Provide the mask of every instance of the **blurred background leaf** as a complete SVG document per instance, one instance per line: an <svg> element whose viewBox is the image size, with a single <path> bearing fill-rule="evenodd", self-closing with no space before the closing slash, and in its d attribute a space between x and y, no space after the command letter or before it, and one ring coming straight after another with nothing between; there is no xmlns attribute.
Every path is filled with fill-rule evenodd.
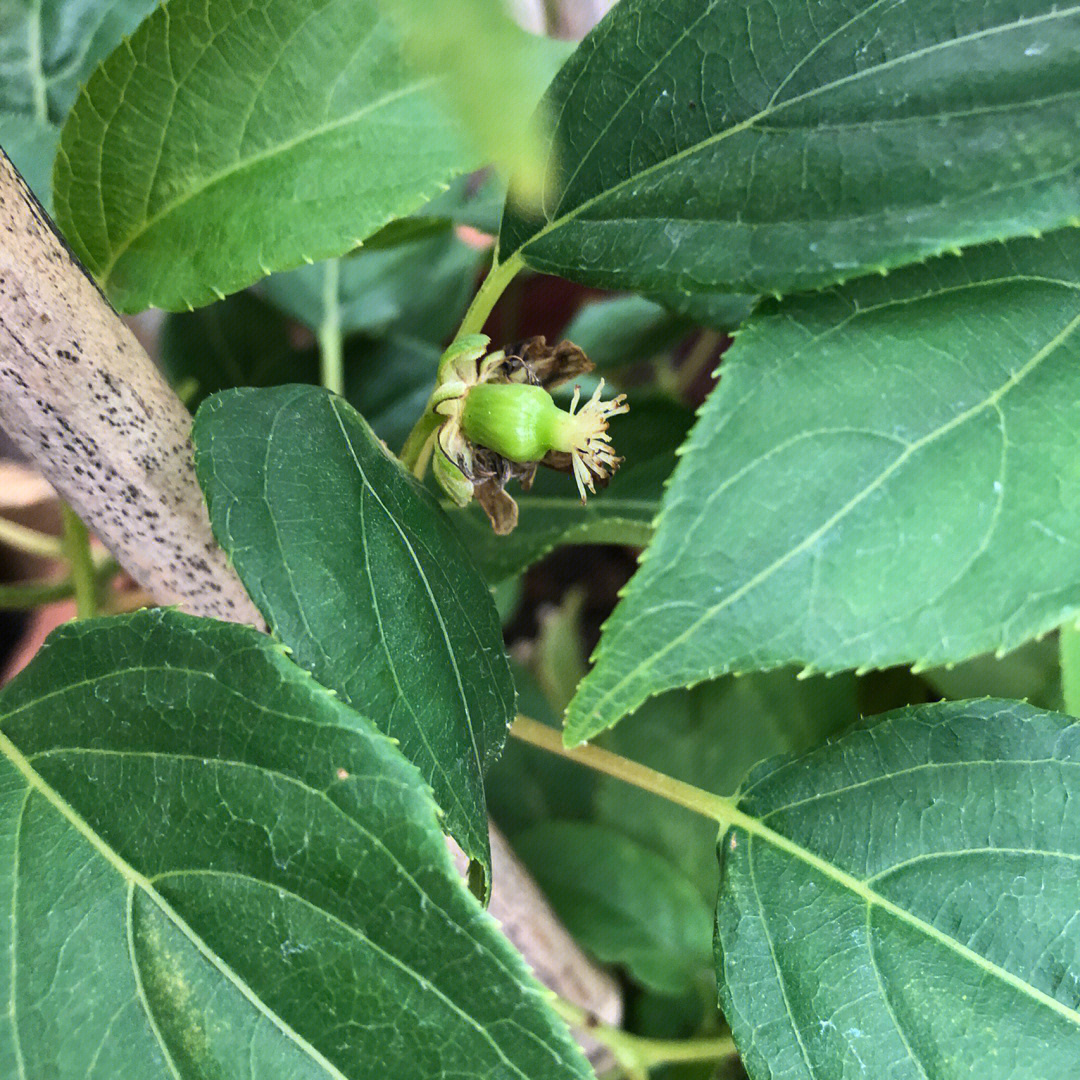
<svg viewBox="0 0 1080 1080"><path fill-rule="evenodd" d="M534 116L542 94L575 45L527 32L514 22L502 0L377 0L402 33L407 56L419 71L444 79L445 99L466 130L482 159L494 163L505 177L515 177L515 197L532 205L540 202L551 122L544 109Z"/></svg>
<svg viewBox="0 0 1080 1080"><path fill-rule="evenodd" d="M61 127L81 84L98 63L155 8L157 0L1 0L0 5L0 144L47 209L51 207L51 174Z"/></svg>
<svg viewBox="0 0 1080 1080"><path fill-rule="evenodd" d="M472 293L479 268L487 256L485 252L461 242L450 225L434 218L427 229L388 246L363 247L341 259L336 298L343 333L362 332L375 338L392 330L420 340L440 342L453 333ZM258 285L258 291L280 309L315 330L325 319L326 296L324 290L325 264L318 263L270 276Z"/></svg>

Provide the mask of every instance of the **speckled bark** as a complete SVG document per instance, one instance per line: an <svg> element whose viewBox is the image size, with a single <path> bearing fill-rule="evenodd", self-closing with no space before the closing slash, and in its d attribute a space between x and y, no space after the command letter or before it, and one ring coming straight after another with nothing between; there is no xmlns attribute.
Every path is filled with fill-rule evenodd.
<svg viewBox="0 0 1080 1080"><path fill-rule="evenodd" d="M174 604L191 613L262 626L261 619L212 536L205 506L193 472L188 413L136 340L59 237L51 223L6 156L0 150L0 424L136 580L162 604Z"/></svg>

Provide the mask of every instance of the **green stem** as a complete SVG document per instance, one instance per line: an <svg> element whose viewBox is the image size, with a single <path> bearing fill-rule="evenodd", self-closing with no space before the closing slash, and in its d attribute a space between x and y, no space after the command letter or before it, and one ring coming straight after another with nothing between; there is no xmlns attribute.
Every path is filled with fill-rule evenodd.
<svg viewBox="0 0 1080 1080"><path fill-rule="evenodd" d="M56 581L39 580L26 582L0 584L0 610L24 610L71 598L76 594L74 580L70 577ZM95 584L99 594L105 589L109 582L119 571L119 566L111 557L107 556L95 566Z"/></svg>
<svg viewBox="0 0 1080 1080"><path fill-rule="evenodd" d="M340 277L341 265L339 259L331 259L324 263L323 299L323 317L317 334L320 351L321 379L323 386L335 394L344 395L343 339L341 325L340 290Z"/></svg>
<svg viewBox="0 0 1080 1080"><path fill-rule="evenodd" d="M652 793L718 822L725 827L734 824L753 828L757 823L740 812L731 800L713 794L595 746L586 744L569 749L563 744L561 732L530 718L519 715L510 729L510 734L521 740Z"/></svg>
<svg viewBox="0 0 1080 1080"><path fill-rule="evenodd" d="M596 1041L607 1047L623 1069L634 1074L642 1073L655 1066L667 1064L717 1061L736 1053L736 1047L730 1036L714 1038L695 1038L683 1040L652 1039L632 1034L606 1024L590 1013L560 998L555 998L553 1008L572 1026L587 1033Z"/></svg>
<svg viewBox="0 0 1080 1080"><path fill-rule="evenodd" d="M428 405L410 433L400 453L401 462L419 478L423 478L430 455L429 448L430 442L438 427L441 419Z"/></svg>
<svg viewBox="0 0 1080 1080"><path fill-rule="evenodd" d="M1059 652L1063 694L1065 711L1072 716L1080 716L1080 628L1073 624L1066 624L1061 627L1059 633Z"/></svg>
<svg viewBox="0 0 1080 1080"><path fill-rule="evenodd" d="M480 332L497 300L523 265L521 258L516 254L503 264L498 263L496 254L496 259L465 314L454 340ZM425 474L430 454L431 439L442 419L433 412L430 399L409 435L399 456L404 465L421 480Z"/></svg>
<svg viewBox="0 0 1080 1080"><path fill-rule="evenodd" d="M64 532L64 552L69 564L76 602L77 617L81 619L93 617L97 611L97 578L86 526L74 511L65 503L61 503Z"/></svg>
<svg viewBox="0 0 1080 1080"><path fill-rule="evenodd" d="M70 579L56 582L35 582L12 584L0 584L0 610L26 610L69 598L74 595L74 585Z"/></svg>
<svg viewBox="0 0 1080 1080"><path fill-rule="evenodd" d="M24 526L0 517L0 543L30 555L46 558L63 558L66 553L61 539Z"/></svg>
<svg viewBox="0 0 1080 1080"><path fill-rule="evenodd" d="M480 333L496 302L524 264L519 254L515 254L504 263L498 263L496 254L496 259L467 310L457 334L455 338L461 338L469 334Z"/></svg>

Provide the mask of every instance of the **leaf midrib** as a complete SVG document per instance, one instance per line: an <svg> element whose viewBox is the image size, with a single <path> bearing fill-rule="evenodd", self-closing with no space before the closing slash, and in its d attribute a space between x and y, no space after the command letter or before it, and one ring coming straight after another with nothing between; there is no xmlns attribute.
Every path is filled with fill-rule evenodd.
<svg viewBox="0 0 1080 1080"><path fill-rule="evenodd" d="M322 1054L275 1013L268 1009L255 992L215 955L185 921L157 891L146 877L138 872L117 853L32 766L28 760L2 730L0 730L0 752L21 775L29 788L37 792L71 825L132 889L139 888L218 973L239 991L244 998L284 1036L292 1041L334 1080L350 1080Z"/></svg>
<svg viewBox="0 0 1080 1080"><path fill-rule="evenodd" d="M17 1013L17 923L19 884L19 854L23 822L29 801L30 789L28 788L19 809L14 835L13 854L11 869L12 878L11 921L10 988L11 996L9 1006L9 1012L15 1061L17 1066L19 1080L26 1080L27 1074L21 1044Z"/></svg>
<svg viewBox="0 0 1080 1080"><path fill-rule="evenodd" d="M1044 13L1029 19L1021 19L932 44L821 85L778 103L772 102L752 116L693 144L625 178L575 206L564 214L548 219L545 226L519 244L510 254L511 258L576 218L597 203L652 174L741 132L793 105L799 104L841 86L860 80L939 51L1043 22L1071 16L1080 12L1080 5ZM608 129L608 124L581 158L573 176L568 180L555 210L557 216L570 184ZM650 72L634 85L622 107L639 91Z"/></svg>
<svg viewBox="0 0 1080 1080"><path fill-rule="evenodd" d="M100 757L165 759L216 768L254 771L300 789L307 795L325 800L334 813L343 817L346 823L389 860L426 906L442 915L448 924L457 926L471 938L477 948L509 977L516 979L517 975L499 955L457 923L449 910L433 898L409 869L387 845L383 838L369 829L330 798L327 789L316 788L298 776L269 767L238 759L218 757L212 758L175 751L142 750L71 746L58 746L23 757L31 769L34 762L44 757L85 755L91 757ZM158 873L147 879L150 883L170 875L225 874L220 871L190 868ZM344 921L306 898L300 897L305 903L345 926ZM378 782L384 786L399 783L386 776L377 776ZM205 673L188 669L166 668L161 670L175 673L179 669L197 676ZM253 876L237 873L269 887L278 887ZM303 719L275 712L271 714L287 720ZM354 781L363 780L365 775L353 772L351 776ZM433 815L437 812L435 802L431 799L430 808ZM374 728L372 734L389 740ZM244 698L245 703L251 705L250 699ZM423 979L417 971L418 982Z"/></svg>
<svg viewBox="0 0 1080 1080"><path fill-rule="evenodd" d="M778 558L706 610L685 629L654 652L644 661L636 665L599 698L582 720L572 725L572 730L590 731L590 722L600 715L603 708L627 683L653 668L664 657L678 647L723 610L742 599L831 530L909 461L918 452L987 409L993 406L1052 354L1080 327L1080 315L1077 315L992 393L963 412L913 442L870 482L866 484L824 522ZM688 536L700 522L696 522L693 528L686 529Z"/></svg>
<svg viewBox="0 0 1080 1080"><path fill-rule="evenodd" d="M981 970L1056 1013L1080 1029L1080 1013L975 951L918 916L880 894L865 880L857 877L766 825L759 819L742 811L730 800L717 798L716 817L721 826L733 830L739 830L810 867L858 897L870 908L876 907L892 915L928 938L943 946ZM730 844L734 838L730 832L720 840L721 845Z"/></svg>
<svg viewBox="0 0 1080 1080"><path fill-rule="evenodd" d="M475 723L470 709L454 647L426 573L418 555L404 530L381 498L369 479L356 451L337 405L332 399L328 399L331 411L338 425L342 438L364 487L374 499L382 512L395 529L418 574L438 625L453 672L469 736L477 776L482 784L483 770ZM383 633L381 613L378 608L377 594L368 563L368 575L381 638L388 663L402 698L415 717L410 698L401 690L397 675L397 668ZM453 792L466 821L471 819L470 809L463 806L450 776L443 767L439 757L430 746L424 726L417 717L417 727L436 765L446 778L449 787ZM484 858L484 852L468 852L474 858ZM365 543L365 557L367 560L367 544Z"/></svg>
<svg viewBox="0 0 1080 1080"><path fill-rule="evenodd" d="M273 158L330 132L358 121L366 115L411 94L425 90L438 81L434 77L419 80L406 87L402 87L366 104L353 112L303 132L254 154L239 159L231 165L211 174L145 219L114 248L111 257L97 276L99 283L105 286L118 261L136 241L162 220L193 199L204 193L215 185L252 166Z"/></svg>

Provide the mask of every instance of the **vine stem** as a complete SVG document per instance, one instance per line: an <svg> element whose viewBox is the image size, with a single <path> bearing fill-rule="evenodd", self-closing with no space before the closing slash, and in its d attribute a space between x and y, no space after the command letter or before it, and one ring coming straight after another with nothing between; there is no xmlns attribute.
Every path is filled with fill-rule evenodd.
<svg viewBox="0 0 1080 1080"><path fill-rule="evenodd" d="M39 580L0 585L0 610L26 610L73 597L75 593L74 580L69 576L59 580ZM119 565L111 558L106 556L103 561L95 564L95 584L99 594L119 571Z"/></svg>
<svg viewBox="0 0 1080 1080"><path fill-rule="evenodd" d="M71 580L63 580L56 582L31 582L12 584L0 584L0 610L26 610L69 598L74 595L74 588Z"/></svg>
<svg viewBox="0 0 1080 1080"><path fill-rule="evenodd" d="M325 388L338 395L344 395L343 338L341 324L340 289L341 259L329 259L324 265L323 290L323 315L317 334L320 352L321 381Z"/></svg>
<svg viewBox="0 0 1080 1080"><path fill-rule="evenodd" d="M524 264L518 253L503 263L499 263L497 249L493 264L466 312L454 339L481 332L493 307L508 285ZM430 398L406 440L399 456L403 464L421 480L424 476L430 456L432 440L441 418L432 412Z"/></svg>
<svg viewBox="0 0 1080 1080"><path fill-rule="evenodd" d="M63 544L65 556L69 563L71 580L74 589L77 619L92 618L97 612L97 576L89 541L89 535L85 525L68 503L62 502L61 507L64 532Z"/></svg>
<svg viewBox="0 0 1080 1080"><path fill-rule="evenodd" d="M592 1014L561 998L556 998L552 1003L555 1011L574 1027L586 1032L597 1042L609 1049L621 1067L632 1074L643 1073L652 1067L664 1064L718 1061L737 1052L733 1039L729 1036L713 1038L694 1038L682 1040L653 1039L635 1035L604 1023Z"/></svg>
<svg viewBox="0 0 1080 1080"><path fill-rule="evenodd" d="M493 264L466 312L456 337L460 338L469 334L480 333L496 302L524 264L520 256L516 253L504 263L498 262L498 251L496 250Z"/></svg>
<svg viewBox="0 0 1080 1080"><path fill-rule="evenodd" d="M0 517L0 543L30 555L46 558L58 559L66 557L63 541L59 538Z"/></svg>
<svg viewBox="0 0 1080 1080"><path fill-rule="evenodd" d="M758 824L739 811L731 800L716 795L600 748L585 744L570 749L564 745L560 731L527 717L519 715L510 729L510 734L516 738L657 795L728 827L734 824L754 827Z"/></svg>

